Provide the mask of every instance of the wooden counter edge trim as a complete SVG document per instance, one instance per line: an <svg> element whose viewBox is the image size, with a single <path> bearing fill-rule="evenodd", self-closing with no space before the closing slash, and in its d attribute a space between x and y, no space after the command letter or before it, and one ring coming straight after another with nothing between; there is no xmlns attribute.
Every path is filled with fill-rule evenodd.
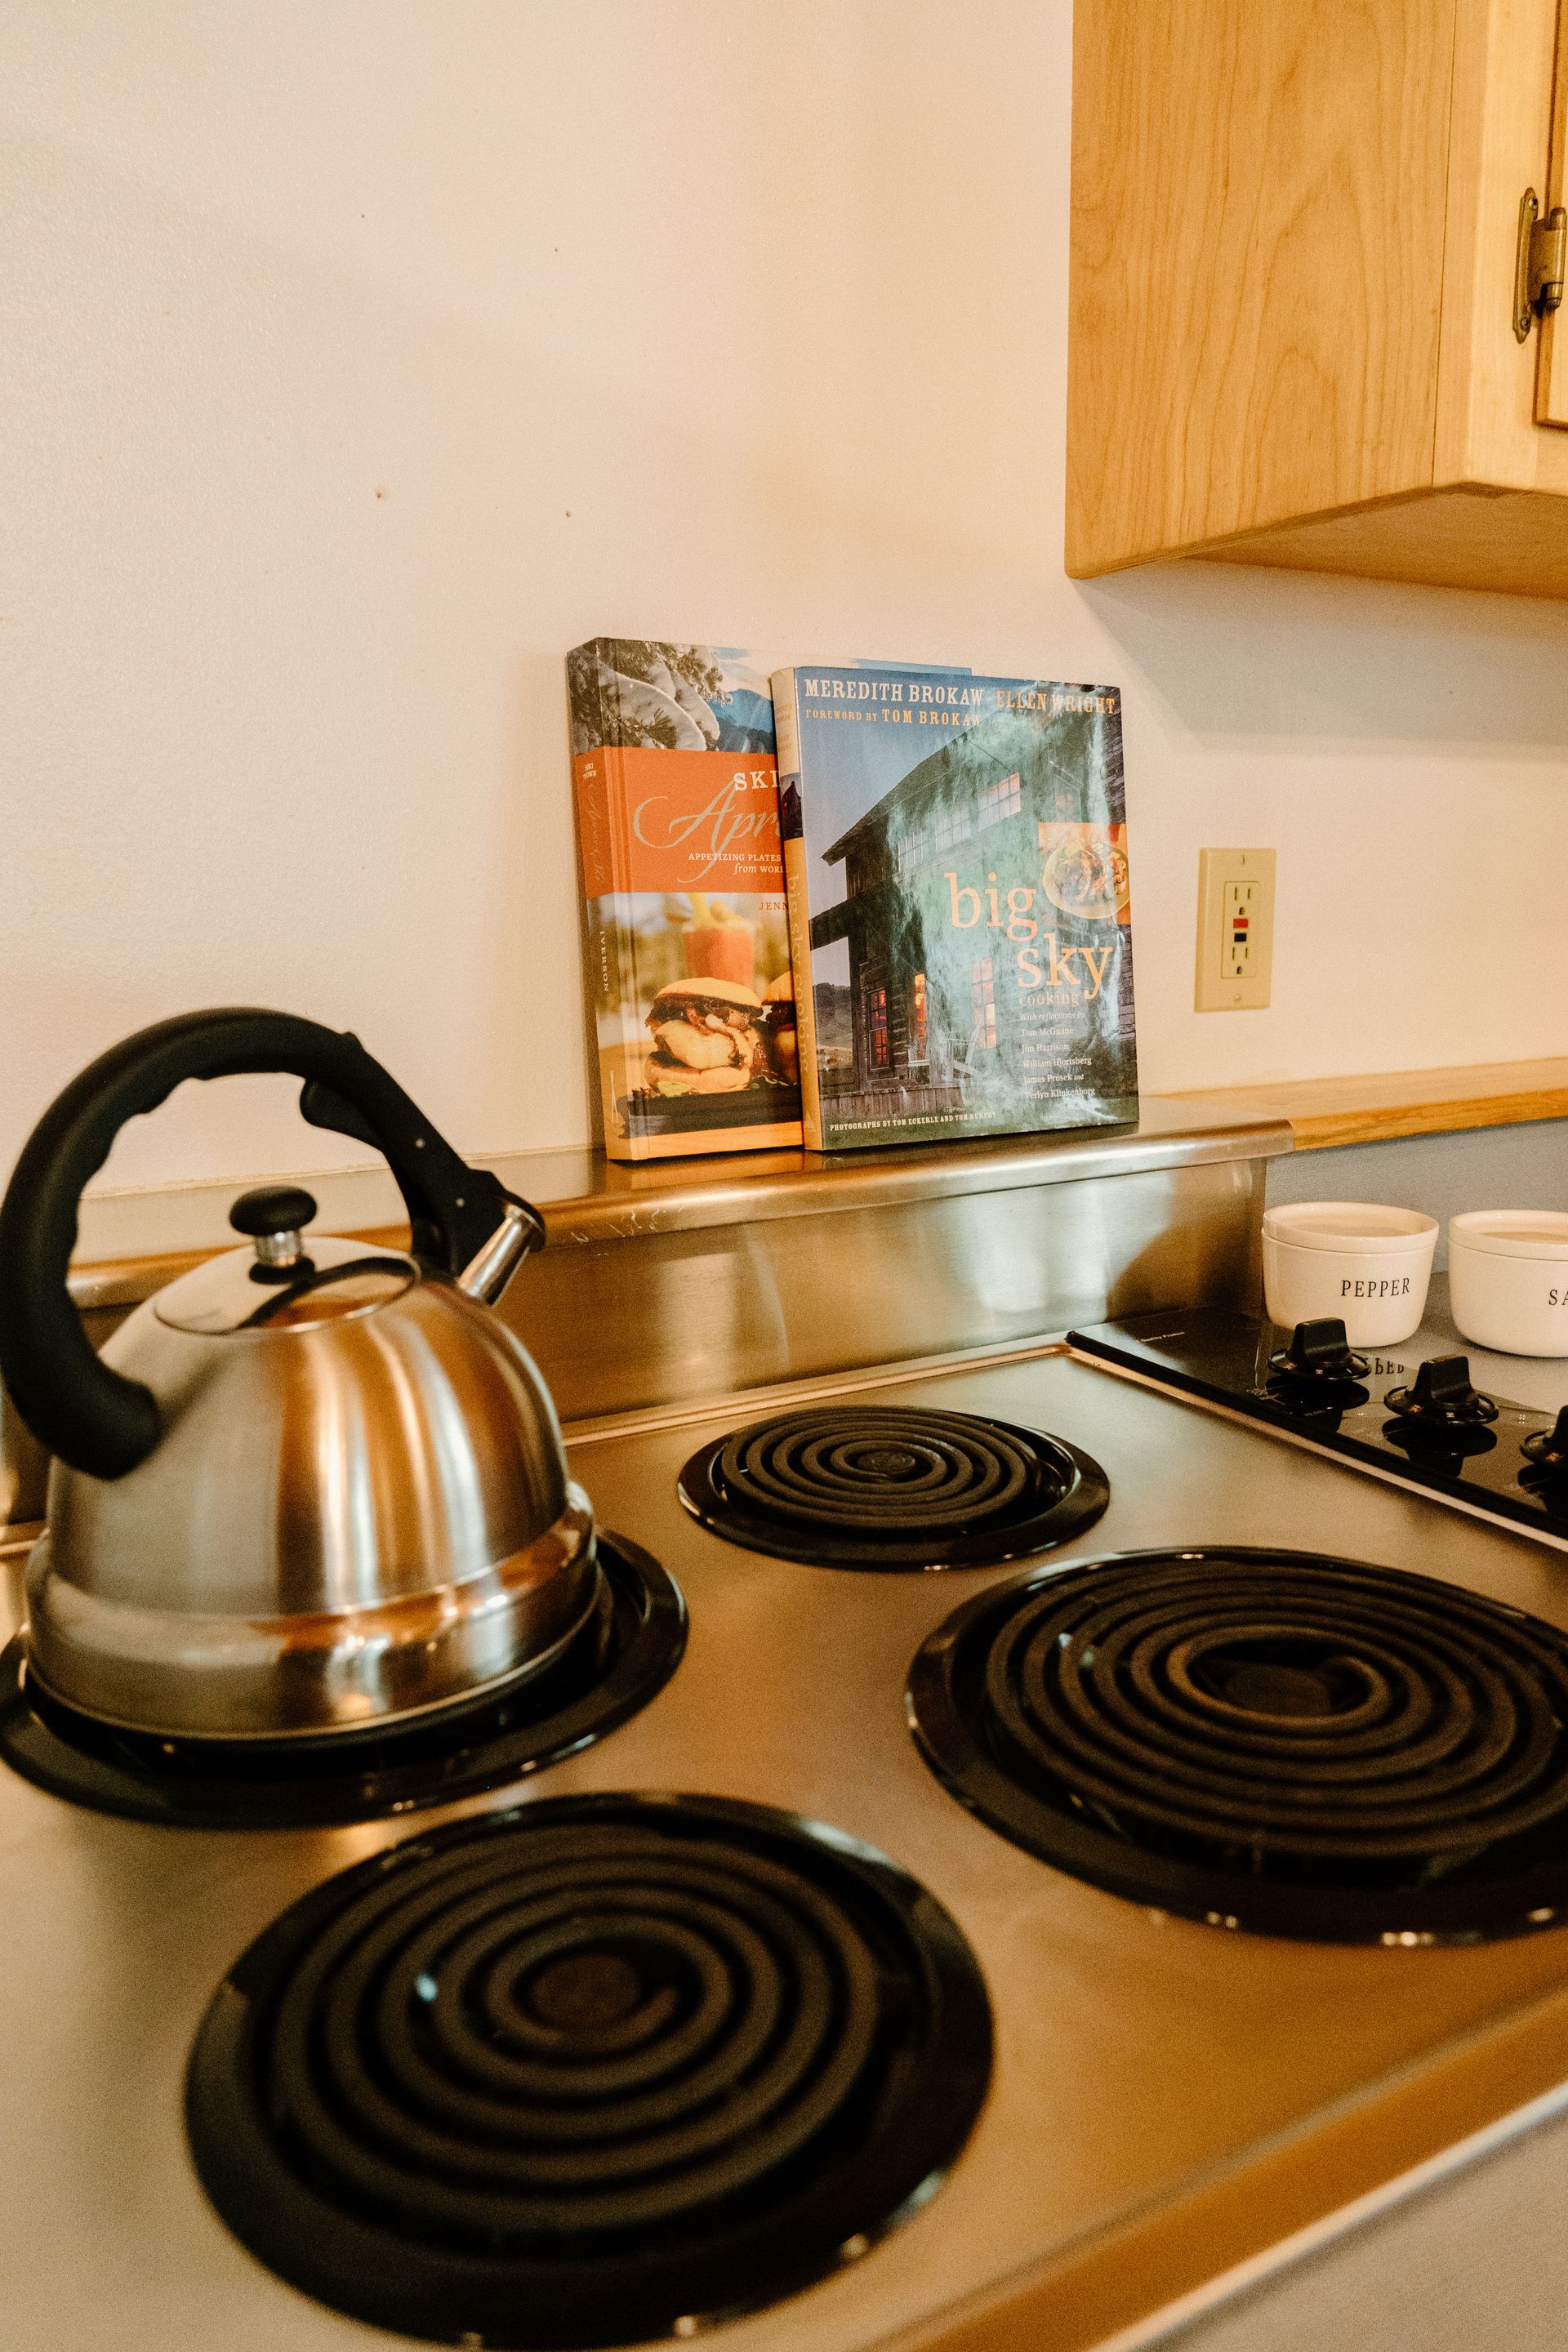
<svg viewBox="0 0 1568 2352"><path fill-rule="evenodd" d="M1290 1127L1298 1151L1417 1136L1568 1118L1568 1057L1531 1064L1498 1065L1306 1080L1161 1096L1163 1102L1216 1112L1229 1109L1237 1118L1269 1117L1283 1118Z"/></svg>
<svg viewBox="0 0 1568 2352"><path fill-rule="evenodd" d="M1445 2170L1438 2160L1568 2081L1568 1989L1558 1990L1439 2054L1353 2096L1155 2210L1146 2210L1081 2245L1054 2264L932 2327L923 2325L880 2340L876 2352L1090 2352L1171 2311L1247 2265L1255 2274L1234 2282L1241 2292L1277 2267L1258 2259L1278 2249L1281 2263L1312 2249L1289 2242L1342 2213L1347 2228L1368 2217L1347 2210L1370 2200L1375 2211L1396 2201L1404 2185L1415 2194Z"/></svg>
<svg viewBox="0 0 1568 2352"><path fill-rule="evenodd" d="M1512 1096L1486 1096L1381 1111L1289 1115L1299 1151L1375 1140L1392 1140L1413 1136L1556 1120L1568 1118L1568 1087Z"/></svg>

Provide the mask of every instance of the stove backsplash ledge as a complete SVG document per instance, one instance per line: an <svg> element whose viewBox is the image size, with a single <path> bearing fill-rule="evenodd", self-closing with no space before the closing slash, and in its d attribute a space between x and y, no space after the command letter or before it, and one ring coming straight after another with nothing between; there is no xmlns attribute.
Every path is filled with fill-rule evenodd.
<svg viewBox="0 0 1568 2352"><path fill-rule="evenodd" d="M734 1161L715 1163L627 1202L612 1190L542 1202L550 1243L510 1286L500 1309L532 1354L567 1423L663 1408L857 1370L1012 1345L1137 1311L1197 1302L1256 1312L1261 1298L1261 1223L1267 1160L1289 1147L1289 1131L1268 1124L1255 1129L1002 1139L980 1150L851 1155L848 1163L814 1157L770 1176ZM72 1282L95 1345L177 1267L167 1257L84 1269ZM0 1526L35 1523L44 1512L45 1459L0 1394Z"/></svg>

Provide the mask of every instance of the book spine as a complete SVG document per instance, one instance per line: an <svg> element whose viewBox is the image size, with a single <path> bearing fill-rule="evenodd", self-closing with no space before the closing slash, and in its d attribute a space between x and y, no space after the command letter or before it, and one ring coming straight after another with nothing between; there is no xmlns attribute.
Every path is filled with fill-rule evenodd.
<svg viewBox="0 0 1568 2352"><path fill-rule="evenodd" d="M619 753L606 745L619 740L618 712L605 709L602 679L615 675L615 665L604 656L614 649L604 640L593 640L567 656L573 742L585 741L589 748L574 753L572 763L583 908L589 1045L600 1102L604 1146L609 1158L632 1157L617 1132L614 1110L615 1077L626 1080L624 1050L600 1045L601 1027L623 1028L629 1003L635 1004L636 974L624 974L616 950L615 913L626 887L626 859L621 846Z"/></svg>
<svg viewBox="0 0 1568 2352"><path fill-rule="evenodd" d="M794 981L804 1142L808 1149L820 1150L825 1147L811 953L806 854L801 818L801 749L794 670L775 672L770 681L773 699L780 814L791 957Z"/></svg>
<svg viewBox="0 0 1568 2352"><path fill-rule="evenodd" d="M601 640L594 640L574 648L566 658L574 754L581 748L601 747L605 741L605 724L599 679Z"/></svg>

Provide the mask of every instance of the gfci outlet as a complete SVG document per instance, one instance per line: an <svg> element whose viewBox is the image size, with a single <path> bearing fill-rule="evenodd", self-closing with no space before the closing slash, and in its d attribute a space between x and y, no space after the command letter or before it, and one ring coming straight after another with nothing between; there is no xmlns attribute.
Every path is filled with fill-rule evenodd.
<svg viewBox="0 0 1568 2352"><path fill-rule="evenodd" d="M1229 849L1207 848L1200 851L1195 1002L1197 1011L1263 1009L1270 1003L1276 862L1273 848Z"/></svg>

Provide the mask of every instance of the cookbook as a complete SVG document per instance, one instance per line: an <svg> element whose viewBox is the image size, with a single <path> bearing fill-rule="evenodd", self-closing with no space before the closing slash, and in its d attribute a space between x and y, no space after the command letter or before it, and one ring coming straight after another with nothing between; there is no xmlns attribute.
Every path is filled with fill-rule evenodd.
<svg viewBox="0 0 1568 2352"><path fill-rule="evenodd" d="M1115 688L925 668L799 665L773 675L787 896L795 968L805 1135L811 1147L828 1150L1135 1121L1138 1112L1128 849L1119 692Z"/></svg>
<svg viewBox="0 0 1568 2352"><path fill-rule="evenodd" d="M567 655L573 760L593 1034L607 1155L626 1160L798 1145L802 1139L795 1012L778 811L773 720L766 660L733 648L599 637Z"/></svg>

